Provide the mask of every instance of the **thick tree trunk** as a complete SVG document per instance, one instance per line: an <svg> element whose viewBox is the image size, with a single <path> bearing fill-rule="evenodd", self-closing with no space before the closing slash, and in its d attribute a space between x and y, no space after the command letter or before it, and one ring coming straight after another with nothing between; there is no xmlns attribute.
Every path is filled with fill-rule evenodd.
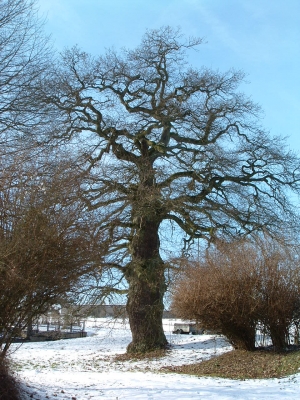
<svg viewBox="0 0 300 400"><path fill-rule="evenodd" d="M132 275L129 280L129 291L128 296L127 309L132 336L132 340L127 349L128 353L145 352L151 351L158 349L166 348L167 342L163 329L162 323L163 309L163 297L165 290L164 272L161 265L155 265L155 259L152 265L149 260L147 265L136 267Z"/></svg>
<svg viewBox="0 0 300 400"><path fill-rule="evenodd" d="M165 293L166 287L164 272L164 264L159 254L159 238L158 234L159 222L156 211L141 215L139 208L138 218L134 221L138 227L135 231L131 244L131 252L132 260L127 270L126 277L129 284L129 289L127 305L127 311L132 334L132 340L127 349L128 353L146 352L158 349L166 348L167 342L163 329L162 323L163 309L163 298Z"/></svg>
<svg viewBox="0 0 300 400"><path fill-rule="evenodd" d="M239 350L255 351L255 335L252 334L247 332L239 332L239 335L229 334L227 336L234 349Z"/></svg>
<svg viewBox="0 0 300 400"><path fill-rule="evenodd" d="M224 323L222 332L228 339L232 345L235 349L251 351L255 351L255 346L256 332L255 325L250 325L242 326L238 324L234 324L231 320L227 326Z"/></svg>

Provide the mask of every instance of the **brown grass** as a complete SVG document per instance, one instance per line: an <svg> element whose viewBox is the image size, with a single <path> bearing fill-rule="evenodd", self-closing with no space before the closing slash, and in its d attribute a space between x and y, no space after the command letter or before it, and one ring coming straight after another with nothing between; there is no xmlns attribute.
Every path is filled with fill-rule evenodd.
<svg viewBox="0 0 300 400"><path fill-rule="evenodd" d="M277 353L267 350L250 352L242 350L234 350L222 355L200 363L189 365L163 367L161 370L176 373L203 376L219 377L233 379L252 379L279 378L298 373L300 368L300 349L296 351L290 351L283 353Z"/></svg>
<svg viewBox="0 0 300 400"><path fill-rule="evenodd" d="M127 361L132 361L147 360L147 359L151 360L155 359L159 359L166 356L169 350L161 349L153 351L144 353L133 353L135 354L128 353L116 355L114 358L114 361L122 362Z"/></svg>

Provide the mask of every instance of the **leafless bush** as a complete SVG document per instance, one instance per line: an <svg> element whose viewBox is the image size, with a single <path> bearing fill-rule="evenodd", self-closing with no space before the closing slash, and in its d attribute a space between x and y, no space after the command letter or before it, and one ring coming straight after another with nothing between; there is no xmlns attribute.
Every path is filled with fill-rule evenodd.
<svg viewBox="0 0 300 400"><path fill-rule="evenodd" d="M76 174L72 172L72 166L63 161L61 165L57 163L48 177L44 174L39 176L24 170L15 175L10 170L6 176L2 173L1 180L0 201L1 205L0 216L0 358L5 356L13 338L20 335L21 331L40 315L45 313L52 304L56 304L69 291L73 290L81 276L94 270L95 259L101 252L101 245L99 236L93 230L93 222L85 212L85 206L77 196L76 189L79 183ZM24 179L20 182L20 176Z"/></svg>
<svg viewBox="0 0 300 400"><path fill-rule="evenodd" d="M252 249L246 249L247 243L239 247L228 246L221 243L218 248L211 250L202 262L190 262L186 264L184 272L176 283L172 305L173 312L184 318L196 319L206 328L220 331L229 339L235 348L243 348L252 351L255 347L255 335L257 305L255 289L257 285L257 276L253 273L256 266L252 264L250 255Z"/></svg>
<svg viewBox="0 0 300 400"><path fill-rule="evenodd" d="M185 262L184 271L175 284L172 305L173 312L178 316L187 319L196 319L206 328L219 330L227 337L235 348L240 349L254 350L256 330L258 323L262 324L271 337L274 346L279 350L285 348L288 344L290 327L299 321L299 303L300 293L298 261L295 255L295 250L283 243L266 238L254 241L246 240L230 243L219 242L215 247L207 251L206 257L202 261L196 262Z"/></svg>
<svg viewBox="0 0 300 400"><path fill-rule="evenodd" d="M300 286L299 251L297 246L292 246L281 240L273 240L266 237L262 240L258 240L257 245L260 257L260 261L257 265L257 271L259 278L258 298L259 302L259 318L264 327L265 331L270 335L274 347L280 350L286 348L290 341L291 329L299 326L300 318Z"/></svg>

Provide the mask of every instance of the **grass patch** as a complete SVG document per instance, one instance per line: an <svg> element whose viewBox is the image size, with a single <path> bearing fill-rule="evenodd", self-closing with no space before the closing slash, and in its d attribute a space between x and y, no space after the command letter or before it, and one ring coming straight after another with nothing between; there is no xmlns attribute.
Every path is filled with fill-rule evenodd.
<svg viewBox="0 0 300 400"><path fill-rule="evenodd" d="M162 349L158 349L160 350L155 350L150 352L142 353L132 353L127 354L127 353L117 355L112 359L115 361L121 362L126 361L131 361L133 362L143 360L147 360L159 359L166 356L167 354L170 350Z"/></svg>
<svg viewBox="0 0 300 400"><path fill-rule="evenodd" d="M238 350L234 350L217 357L196 364L177 366L172 366L162 367L162 371L167 371L175 373L203 376L219 377L233 379L254 379L279 378L298 373L300 369L300 350L294 351L290 351L283 353L276 353L271 351L263 350L253 352Z"/></svg>

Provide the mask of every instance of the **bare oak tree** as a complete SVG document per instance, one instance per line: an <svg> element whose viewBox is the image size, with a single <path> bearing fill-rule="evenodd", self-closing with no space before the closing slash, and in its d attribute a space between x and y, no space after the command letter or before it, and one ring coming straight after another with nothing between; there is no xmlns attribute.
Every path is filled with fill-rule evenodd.
<svg viewBox="0 0 300 400"><path fill-rule="evenodd" d="M273 231L284 219L290 221L293 213L288 197L288 190L299 191L299 159L285 149L283 141L269 136L260 126L260 108L237 89L245 77L243 72L232 70L223 73L205 68L196 69L187 64L186 51L199 45L201 40L184 38L178 30L166 27L159 30L148 31L136 49L117 52L110 50L103 56L96 59L76 48L64 52L61 64L44 83L44 90L40 92L41 100L56 109L62 123L59 137L70 141L79 139L86 158L86 169L90 171L90 178L82 188L82 194L91 209L106 208L105 218L99 220L104 234L111 238L111 245L107 251L106 268L116 272L116 279L124 277L128 284L127 310L133 337L127 351L136 352L166 347L167 343L162 326L163 300L166 289L165 273L166 265L160 253L160 230L164 221L169 221L180 229L187 244L196 238L210 240L213 236L245 234L266 227Z"/></svg>

